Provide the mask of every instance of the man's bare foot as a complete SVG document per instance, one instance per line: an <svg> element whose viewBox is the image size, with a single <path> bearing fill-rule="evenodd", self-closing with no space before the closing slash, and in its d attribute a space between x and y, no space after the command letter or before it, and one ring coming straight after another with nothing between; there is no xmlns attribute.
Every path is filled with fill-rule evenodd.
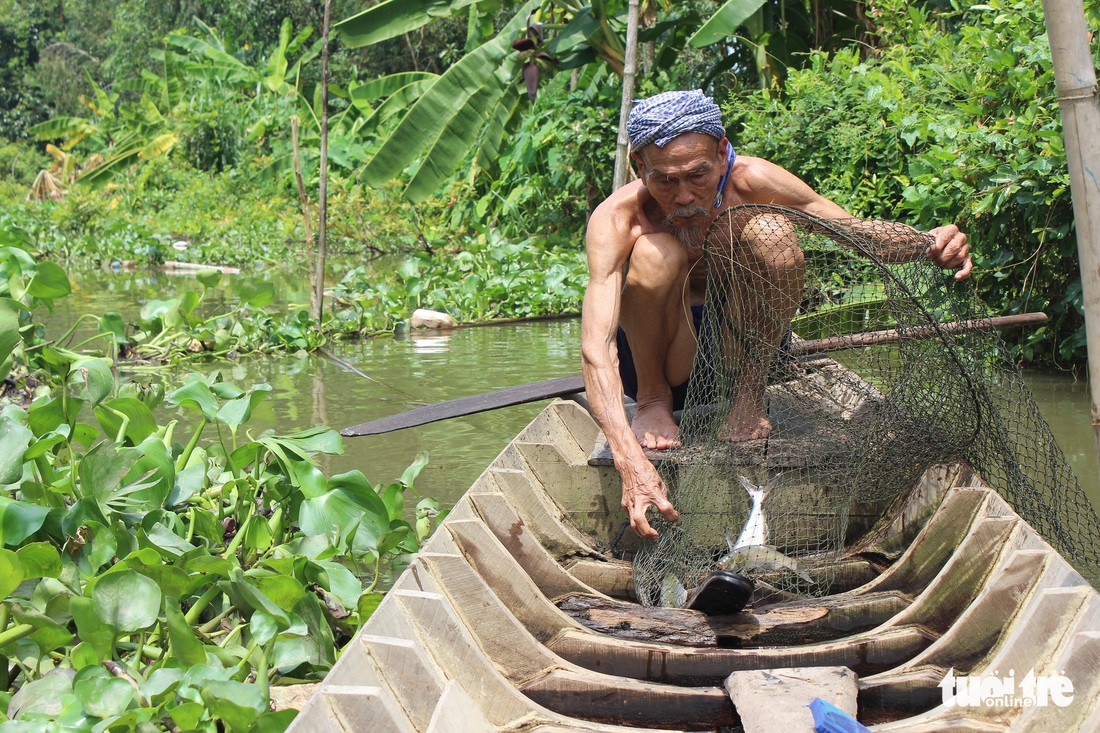
<svg viewBox="0 0 1100 733"><path fill-rule="evenodd" d="M632 429L642 447L647 449L664 450L681 446L677 436L679 429L668 406L660 404L643 406L639 405L631 422Z"/></svg>
<svg viewBox="0 0 1100 733"><path fill-rule="evenodd" d="M740 395L735 398L728 416L729 438L730 442L741 442L766 438L770 436L773 427L767 417L767 412L763 400L763 394Z"/></svg>

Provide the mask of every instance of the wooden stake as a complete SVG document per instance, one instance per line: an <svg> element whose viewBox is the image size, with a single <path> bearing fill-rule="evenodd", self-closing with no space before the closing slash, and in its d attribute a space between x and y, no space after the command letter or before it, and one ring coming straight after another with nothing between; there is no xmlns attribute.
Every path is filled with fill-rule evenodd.
<svg viewBox="0 0 1100 733"><path fill-rule="evenodd" d="M314 246L312 220L308 199L303 180L300 158L299 131L299 118L294 114L291 118L292 146L294 169L302 213L306 247L305 260L308 266L312 266L314 258ZM314 313L316 309L315 299L316 293L311 281L310 294L310 314Z"/></svg>
<svg viewBox="0 0 1100 733"><path fill-rule="evenodd" d="M320 156L319 209L318 244L314 286L315 300L312 300L313 314L318 330L322 330L322 324L327 246L327 173L328 151L328 67L331 0L325 0L322 34L321 67L321 111Z"/></svg>
<svg viewBox="0 0 1100 733"><path fill-rule="evenodd" d="M627 34L623 78L623 86L617 142L616 161L612 190L616 190L627 183L629 168L629 144L626 127L633 100L635 78L637 67L638 28L639 20L639 0L629 0L628 11Z"/></svg>
<svg viewBox="0 0 1100 733"><path fill-rule="evenodd" d="M1091 406L1097 460L1100 467L1100 180L1100 106L1097 95L1097 79L1093 66L1082 0L1042 0L1055 73L1056 88L1062 117L1076 228L1083 290Z"/></svg>

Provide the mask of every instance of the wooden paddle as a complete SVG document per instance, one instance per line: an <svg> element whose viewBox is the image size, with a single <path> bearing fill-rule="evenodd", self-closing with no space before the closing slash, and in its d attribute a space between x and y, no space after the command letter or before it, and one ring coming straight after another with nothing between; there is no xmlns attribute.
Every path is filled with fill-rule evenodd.
<svg viewBox="0 0 1100 733"><path fill-rule="evenodd" d="M578 375L551 379L429 405L343 429L340 434L347 437L355 437L380 434L439 421L551 398L576 394L584 390L583 377ZM923 326L858 333L828 338L805 340L795 338L788 351L794 356L837 351L852 348L898 342L902 339L918 339L931 338L941 333L954 333L972 330L989 330L1042 324L1048 320L1045 313L1038 312L984 319L943 323L933 326Z"/></svg>

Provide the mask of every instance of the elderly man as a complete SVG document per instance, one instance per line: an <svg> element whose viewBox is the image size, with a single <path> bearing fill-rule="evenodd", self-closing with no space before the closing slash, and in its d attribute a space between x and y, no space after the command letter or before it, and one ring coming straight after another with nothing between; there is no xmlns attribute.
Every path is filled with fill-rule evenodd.
<svg viewBox="0 0 1100 733"><path fill-rule="evenodd" d="M628 513L632 529L643 538L657 537L644 515L652 505L669 521L679 516L667 497L667 488L642 449L666 449L678 446L674 409L681 409L694 357L706 279L704 267L693 267L701 258L708 228L721 212L740 204L770 204L786 206L820 218L850 218L843 208L818 194L790 172L763 159L736 155L725 133L717 105L700 91L667 92L639 102L632 110L627 126L632 155L641 177L613 193L593 213L586 232L590 278L582 308L583 373L590 405L608 440L623 486L622 506ZM803 264L795 237L774 237L775 227L786 225L763 216L743 224L732 247L745 248L763 263L764 287L756 312L771 311L762 337L776 348L798 306ZM771 431L763 399L767 362L758 354L753 367L746 371L732 401L729 420L731 441L765 438ZM956 279L968 277L971 267L966 236L953 225L930 230L936 242L922 254L941 267L956 269ZM625 414L624 393L638 402L632 424Z"/></svg>

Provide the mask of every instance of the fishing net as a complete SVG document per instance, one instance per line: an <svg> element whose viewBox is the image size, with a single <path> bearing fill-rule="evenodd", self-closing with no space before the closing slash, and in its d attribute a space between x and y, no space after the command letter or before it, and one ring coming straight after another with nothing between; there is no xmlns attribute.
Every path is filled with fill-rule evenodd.
<svg viewBox="0 0 1100 733"><path fill-rule="evenodd" d="M760 587L807 596L829 593L838 558L856 524L852 517L879 514L932 464L965 461L1095 585L1100 578L1100 524L1095 513L971 287L926 260L931 237L903 224L852 219L823 221L780 207L744 206L725 211L708 232L703 261L708 283L694 366L680 423L682 444L658 466L681 518L673 525L656 516L659 539L644 544L634 559L634 581L645 605L676 605L717 566L752 576ZM755 513L748 489L773 485ZM767 439L731 440L768 426L772 426Z"/></svg>

